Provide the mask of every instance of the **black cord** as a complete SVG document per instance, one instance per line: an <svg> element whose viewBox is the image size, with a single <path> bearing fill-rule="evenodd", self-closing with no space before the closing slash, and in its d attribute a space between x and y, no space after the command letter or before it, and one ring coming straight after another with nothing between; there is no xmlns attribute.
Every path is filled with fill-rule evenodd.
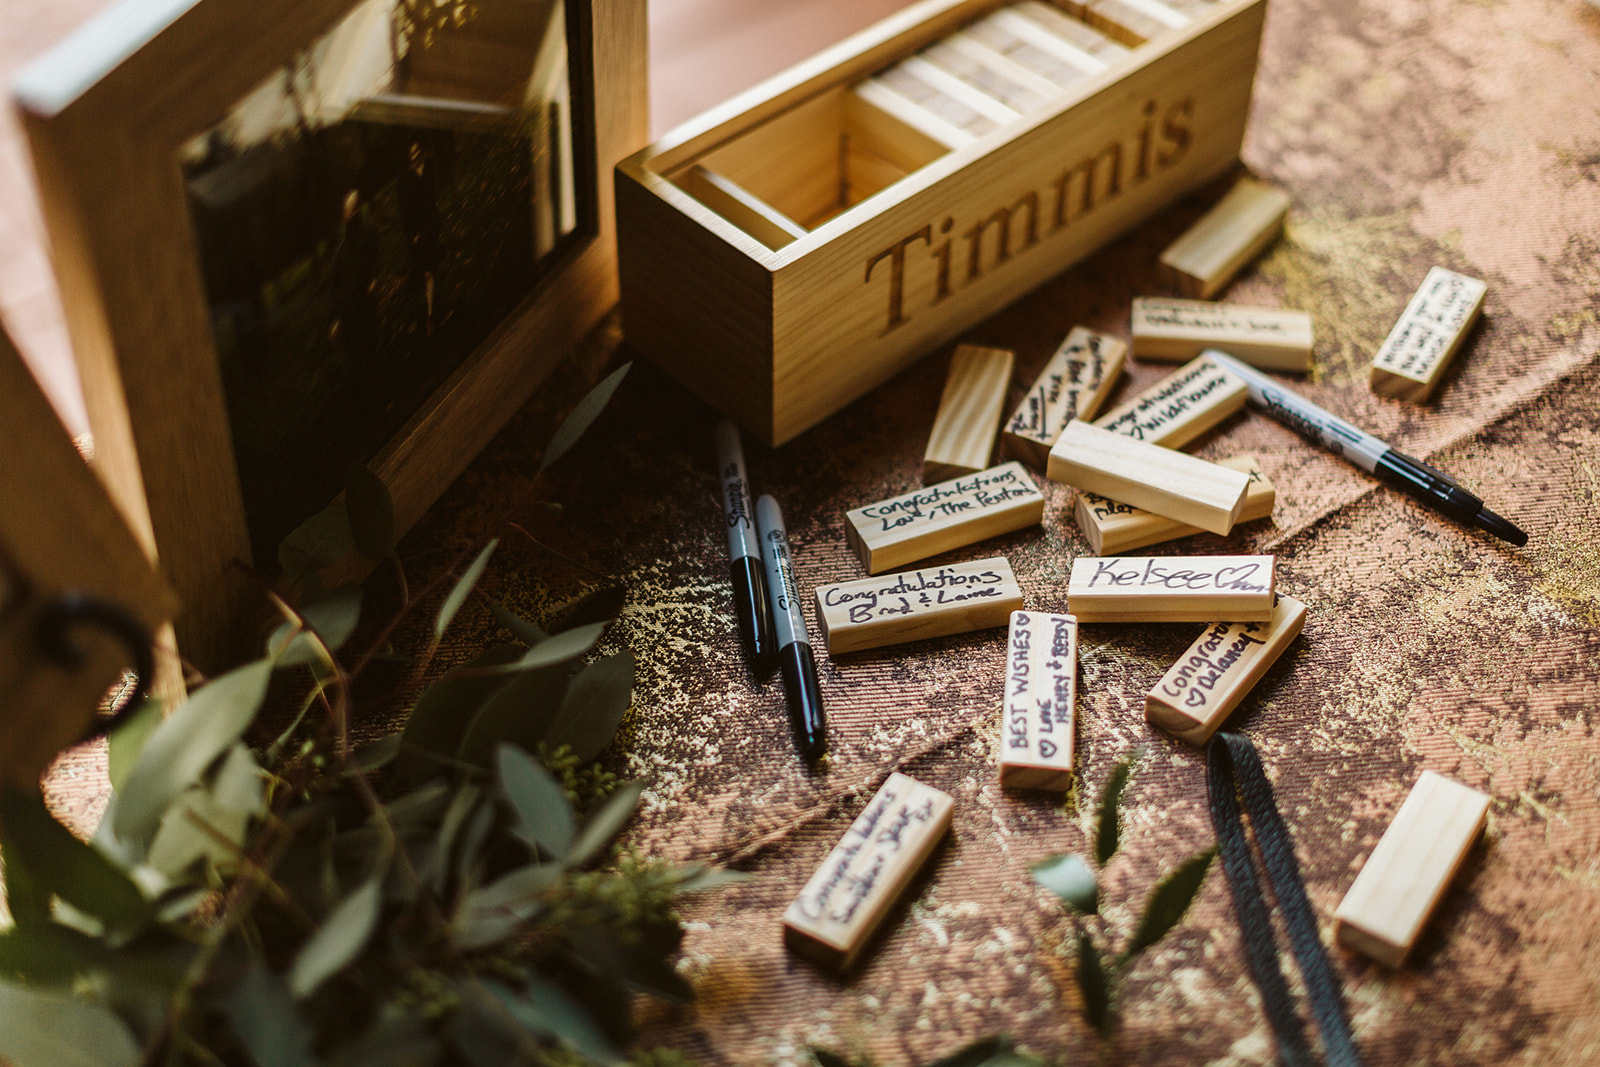
<svg viewBox="0 0 1600 1067"><path fill-rule="evenodd" d="M134 713L143 701L154 673L154 662L151 636L142 624L123 607L107 601L71 591L61 593L40 608L33 622L34 638L45 657L60 666L71 669L82 667L88 657L71 639L69 631L87 625L106 631L122 644L132 662L136 679L133 691L113 714L97 721L78 743L109 733Z"/></svg>
<svg viewBox="0 0 1600 1067"><path fill-rule="evenodd" d="M1338 980L1322 943L1293 850L1292 841L1276 805L1274 795L1253 745L1244 736L1222 732L1213 737L1207 748L1207 772L1210 807L1252 974L1255 978L1284 1063L1298 1065L1312 1062L1302 1020L1294 1006L1278 962L1278 951L1238 810L1238 793L1243 797L1266 872L1306 988L1312 1015L1321 1033L1326 1062L1341 1067L1360 1067L1360 1058L1352 1038Z"/></svg>

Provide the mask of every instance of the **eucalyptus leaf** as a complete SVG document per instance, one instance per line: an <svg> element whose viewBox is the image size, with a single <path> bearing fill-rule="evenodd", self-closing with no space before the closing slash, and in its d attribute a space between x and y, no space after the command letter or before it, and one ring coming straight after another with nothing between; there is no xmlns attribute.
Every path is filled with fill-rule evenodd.
<svg viewBox="0 0 1600 1067"><path fill-rule="evenodd" d="M1057 895L1063 902L1082 914L1096 914L1098 910L1098 885L1095 873L1080 856L1071 853L1055 855L1032 866L1031 873L1035 881Z"/></svg>
<svg viewBox="0 0 1600 1067"><path fill-rule="evenodd" d="M453 760L471 723L495 692L509 683L510 679L502 674L486 673L483 669L513 663L524 652L518 645L502 644L491 648L466 664L447 673L424 691L413 708L401 736L402 747L395 771L397 779L414 781L438 774L446 767L437 757Z"/></svg>
<svg viewBox="0 0 1600 1067"><path fill-rule="evenodd" d="M518 991L494 981L486 981L482 984L509 1010L514 1018L532 1033L553 1038L574 1051L602 1064L621 1064L620 1054L602 1028L583 1005L563 988L543 978L531 976L524 990Z"/></svg>
<svg viewBox="0 0 1600 1067"><path fill-rule="evenodd" d="M7 842L0 826L0 870L4 875L4 898L14 924L24 927L50 923L50 890L39 884L14 846Z"/></svg>
<svg viewBox="0 0 1600 1067"><path fill-rule="evenodd" d="M18 925L0 932L0 975L36 986L67 986L77 976L102 967L111 953L104 942L50 921Z"/></svg>
<svg viewBox="0 0 1600 1067"><path fill-rule="evenodd" d="M133 1067L141 1062L141 1052L128 1025L108 1007L84 998L0 981L0 1058L20 1067Z"/></svg>
<svg viewBox="0 0 1600 1067"><path fill-rule="evenodd" d="M625 585L613 584L601 587L562 605L557 609L550 625L552 632L560 632L577 626L600 622L613 621L620 615L626 603L627 591Z"/></svg>
<svg viewBox="0 0 1600 1067"><path fill-rule="evenodd" d="M14 857L32 878L37 891L53 893L80 911L98 919L111 931L126 937L146 927L152 916L152 908L132 879L94 846L82 842L52 817L38 792L9 786L0 791L0 826L4 826L7 842L7 859Z"/></svg>
<svg viewBox="0 0 1600 1067"><path fill-rule="evenodd" d="M318 1062L312 1048L314 1033L281 978L270 971L259 961L253 961L236 983L221 997L221 1006L231 1024L233 1032L258 1067L310 1067Z"/></svg>
<svg viewBox="0 0 1600 1067"><path fill-rule="evenodd" d="M108 776L112 790L120 791L144 744L162 720L162 706L160 701L146 698L139 709L134 711L108 735Z"/></svg>
<svg viewBox="0 0 1600 1067"><path fill-rule="evenodd" d="M308 519L288 535L279 545L278 559L285 576L291 580L311 574L341 561L354 549L354 542L349 512L343 499L337 499Z"/></svg>
<svg viewBox="0 0 1600 1067"><path fill-rule="evenodd" d="M540 643L550 636L546 631L514 614L497 601L490 600L491 613L501 625L526 646L531 647Z"/></svg>
<svg viewBox="0 0 1600 1067"><path fill-rule="evenodd" d="M1118 850L1120 837L1120 804L1123 793L1128 783L1139 750L1135 750L1114 765L1103 789L1098 811L1095 855L1097 864L1103 868Z"/></svg>
<svg viewBox="0 0 1600 1067"><path fill-rule="evenodd" d="M481 577L489 560L498 544L498 539L493 539L485 546L456 583L442 605L435 621L434 634L436 639L441 638Z"/></svg>
<svg viewBox="0 0 1600 1067"><path fill-rule="evenodd" d="M345 500L354 546L367 560L378 562L392 555L395 548L395 528L393 500L388 488L382 479L363 464L351 463L346 467L345 476L346 491Z"/></svg>
<svg viewBox="0 0 1600 1067"><path fill-rule="evenodd" d="M251 723L264 697L272 668L271 660L260 660L225 674L196 691L157 728L145 744L119 795L112 828L123 841L149 841L168 803L197 780L208 765L231 746Z"/></svg>
<svg viewBox="0 0 1600 1067"><path fill-rule="evenodd" d="M236 864L251 820L265 812L266 804L262 771L247 746L236 743L229 751L210 786L199 785L185 791L168 807L150 844L147 863L172 878L203 857L219 870L231 871Z"/></svg>
<svg viewBox="0 0 1600 1067"><path fill-rule="evenodd" d="M594 858L616 835L632 816L644 789L643 783L631 782L624 785L609 797L587 821L573 842L566 856L566 862L571 866L582 866Z"/></svg>
<svg viewBox="0 0 1600 1067"><path fill-rule="evenodd" d="M440 1041L430 1033L430 1021L420 1015L407 1013L381 1020L354 1040L334 1050L326 1061L326 1067L429 1067L442 1062Z"/></svg>
<svg viewBox="0 0 1600 1067"><path fill-rule="evenodd" d="M556 634L539 644L528 649L517 661L514 669L523 670L569 662L580 657L589 651L604 633L607 623L601 622L582 626Z"/></svg>
<svg viewBox="0 0 1600 1067"><path fill-rule="evenodd" d="M387 766L398 758L402 749L402 735L398 733L389 735L364 745L353 751L350 760L352 773L368 774Z"/></svg>
<svg viewBox="0 0 1600 1067"><path fill-rule="evenodd" d="M1190 857L1160 880L1152 891L1135 932L1121 959L1125 962L1159 940L1177 924L1198 894L1211 863L1217 852L1217 847L1213 846Z"/></svg>
<svg viewBox="0 0 1600 1067"><path fill-rule="evenodd" d="M466 724L457 757L463 763L486 768L491 765L497 745L511 744L533 752L547 737L551 724L559 712L571 680L569 668L565 664L557 663L520 671L498 690Z"/></svg>
<svg viewBox="0 0 1600 1067"><path fill-rule="evenodd" d="M1077 937L1078 953L1076 967L1078 985L1083 1002L1083 1012L1086 1019L1095 1030L1103 1036L1109 1033L1113 1019L1110 978L1104 965L1100 952L1086 932L1079 930Z"/></svg>
<svg viewBox="0 0 1600 1067"><path fill-rule="evenodd" d="M547 469L569 450L600 414L630 368L632 363L627 363L605 378L578 402L553 435L542 456L539 471Z"/></svg>
<svg viewBox="0 0 1600 1067"><path fill-rule="evenodd" d="M750 881L753 876L745 872L699 864L688 867L679 872L679 879L675 890L679 895L711 890Z"/></svg>
<svg viewBox="0 0 1600 1067"><path fill-rule="evenodd" d="M588 762L598 757L614 736L632 702L635 662L631 651L626 651L591 662L573 678L544 739L551 747L567 744L581 761Z"/></svg>
<svg viewBox="0 0 1600 1067"><path fill-rule="evenodd" d="M457 920L455 941L458 948L464 950L484 948L515 934L527 919L540 911L542 894L560 881L563 867L560 863L535 863L513 870L489 885L470 894Z"/></svg>
<svg viewBox="0 0 1600 1067"><path fill-rule="evenodd" d="M496 784L518 819L511 832L524 841L537 846L552 859L564 859L572 843L575 829L573 814L562 788L536 759L520 748L503 744L495 750Z"/></svg>
<svg viewBox="0 0 1600 1067"><path fill-rule="evenodd" d="M433 894L442 896L452 873L451 860L459 835L483 797L483 791L474 783L464 782L457 787L422 863L418 865L418 878Z"/></svg>
<svg viewBox="0 0 1600 1067"><path fill-rule="evenodd" d="M383 877L380 873L365 881L331 912L320 928L300 950L288 974L288 989L296 999L305 999L327 979L353 961L362 951L372 934L381 910Z"/></svg>
<svg viewBox="0 0 1600 1067"><path fill-rule="evenodd" d="M276 660L279 667L301 666L322 662L323 657L317 641L303 631L310 630L330 652L343 646L354 632L359 621L361 605L361 589L357 586L343 586L329 592L300 608L301 623L283 621L267 639L266 655Z"/></svg>

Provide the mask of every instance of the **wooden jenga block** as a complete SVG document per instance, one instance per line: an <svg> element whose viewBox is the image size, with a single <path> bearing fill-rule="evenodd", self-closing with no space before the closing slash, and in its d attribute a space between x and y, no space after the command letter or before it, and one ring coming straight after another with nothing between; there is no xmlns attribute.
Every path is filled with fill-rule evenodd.
<svg viewBox="0 0 1600 1067"><path fill-rule="evenodd" d="M1014 354L1007 350L962 344L953 353L941 399L924 457L923 476L925 482L938 482L984 470L988 467L1005 402L1014 363Z"/></svg>
<svg viewBox="0 0 1600 1067"><path fill-rule="evenodd" d="M1146 720L1194 746L1202 746L1302 630L1307 612L1304 603L1280 593L1269 620L1262 622L1217 622L1209 626L1146 695Z"/></svg>
<svg viewBox="0 0 1600 1067"><path fill-rule="evenodd" d="M1338 942L1391 967L1400 967L1416 942L1423 927L1484 828L1489 802L1488 795L1430 771L1424 771L1346 894L1334 916L1334 933Z"/></svg>
<svg viewBox="0 0 1600 1067"><path fill-rule="evenodd" d="M1187 16L1154 0L1094 0L1088 6L1086 18L1092 25L1126 46L1135 47L1163 33L1187 24L1190 20Z"/></svg>
<svg viewBox="0 0 1600 1067"><path fill-rule="evenodd" d="M1049 454L1048 478L1218 534L1228 534L1241 514L1250 480L1246 473L1075 420L1070 422Z"/></svg>
<svg viewBox="0 0 1600 1067"><path fill-rule="evenodd" d="M1095 555L1111 555L1204 532L1198 527L1176 521L1093 493L1080 492L1075 505L1075 518ZM1270 516L1275 503L1275 488L1262 470L1257 455L1244 454L1219 461L1217 465L1245 472L1250 478L1243 507L1237 521L1243 523Z"/></svg>
<svg viewBox="0 0 1600 1067"><path fill-rule="evenodd" d="M816 614L830 656L1004 625L1011 612L1021 609L1024 595L1006 558L993 557L969 562L866 578L819 587L815 590Z"/></svg>
<svg viewBox="0 0 1600 1067"><path fill-rule="evenodd" d="M1088 4L1068 2L1065 6L1068 13L1044 0L1023 0L1010 6L1010 10L1037 23L1056 36L1092 54L1102 53L1119 54L1125 52L1126 48L1082 19L1087 14Z"/></svg>
<svg viewBox="0 0 1600 1067"><path fill-rule="evenodd" d="M1370 386L1374 392L1416 402L1427 401L1481 313L1486 293L1485 282L1435 266L1431 269L1374 358L1371 369Z"/></svg>
<svg viewBox="0 0 1600 1067"><path fill-rule="evenodd" d="M1076 702L1077 647L1077 622L1074 616L1016 611L1010 617L999 776L1001 786L1065 791L1071 787L1074 749L1074 713Z"/></svg>
<svg viewBox="0 0 1600 1067"><path fill-rule="evenodd" d="M877 574L943 552L1038 523L1043 515L1044 497L1024 466L1013 461L970 475L912 491L893 498L854 509L846 514L846 536L869 574Z"/></svg>
<svg viewBox="0 0 1600 1067"><path fill-rule="evenodd" d="M1228 284L1235 275L1280 236L1291 199L1285 193L1243 176L1225 196L1160 255L1162 280L1185 296L1207 300Z"/></svg>
<svg viewBox="0 0 1600 1067"><path fill-rule="evenodd" d="M848 970L946 833L952 819L953 801L949 795L897 772L891 774L784 914L784 942L797 953L837 970Z"/></svg>
<svg viewBox="0 0 1600 1067"><path fill-rule="evenodd" d="M1244 407L1249 389L1242 379L1204 356L1194 360L1125 403L1093 421L1093 425L1146 443L1180 448Z"/></svg>
<svg viewBox="0 0 1600 1067"><path fill-rule="evenodd" d="M1311 368L1314 339L1312 317L1304 311L1164 298L1134 298L1131 318L1132 354L1138 358L1179 361L1193 358L1206 348L1217 348L1250 364L1275 371L1304 372Z"/></svg>
<svg viewBox="0 0 1600 1067"><path fill-rule="evenodd" d="M1244 622L1269 620L1273 611L1275 556L1151 557L1078 557L1073 563L1068 586L1069 611L1081 622L1207 622L1218 619Z"/></svg>
<svg viewBox="0 0 1600 1067"><path fill-rule="evenodd" d="M966 33L957 32L925 48L922 53L927 59L1023 113L1033 112L1060 94L1060 87L1048 79Z"/></svg>
<svg viewBox="0 0 1600 1067"><path fill-rule="evenodd" d="M1126 345L1119 339L1074 326L1025 395L1001 434L1004 454L1042 468L1047 462L1049 451L1070 419L1092 419L1119 376L1126 356Z"/></svg>
<svg viewBox="0 0 1600 1067"><path fill-rule="evenodd" d="M1012 8L1001 8L990 16L994 24L1020 41L1052 56L1085 74L1096 74L1106 69L1115 57L1098 56L1099 49L1082 46Z"/></svg>

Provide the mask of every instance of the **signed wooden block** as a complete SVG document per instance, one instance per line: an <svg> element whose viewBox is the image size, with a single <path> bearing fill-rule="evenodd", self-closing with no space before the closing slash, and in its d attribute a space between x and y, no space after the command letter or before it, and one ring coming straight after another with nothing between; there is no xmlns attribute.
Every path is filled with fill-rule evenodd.
<svg viewBox="0 0 1600 1067"><path fill-rule="evenodd" d="M1160 516L1128 504L1124 504L1093 493L1080 492L1076 500L1075 517L1095 555L1114 555L1134 549L1193 535L1203 532L1200 528ZM1258 457L1252 453L1219 461L1217 465L1245 472L1250 479L1243 508L1237 521L1241 523L1270 516L1275 503L1275 488L1261 469Z"/></svg>
<svg viewBox="0 0 1600 1067"><path fill-rule="evenodd" d="M1014 365L1014 354L1007 350L964 344L955 348L924 458L923 477L925 482L938 482L988 469Z"/></svg>
<svg viewBox="0 0 1600 1067"><path fill-rule="evenodd" d="M1273 611L1275 558L1269 555L1250 556L1158 557L1079 557L1073 562L1068 589L1069 611L1081 622L1207 622L1219 619L1245 622L1270 620Z"/></svg>
<svg viewBox="0 0 1600 1067"><path fill-rule="evenodd" d="M1217 622L1209 626L1146 695L1146 720L1194 746L1202 746L1302 630L1307 612L1304 603L1279 593L1271 618L1263 622Z"/></svg>
<svg viewBox="0 0 1600 1067"><path fill-rule="evenodd" d="M1485 282L1435 266L1431 269L1373 360L1369 385L1374 392L1416 402L1428 399L1481 313L1486 292Z"/></svg>
<svg viewBox="0 0 1600 1067"><path fill-rule="evenodd" d="M950 795L897 772L891 774L784 914L784 940L791 950L837 970L848 970L948 830L954 805Z"/></svg>
<svg viewBox="0 0 1600 1067"><path fill-rule="evenodd" d="M1246 473L1075 420L1069 424L1049 454L1048 478L1218 534L1228 534L1243 510L1250 479Z"/></svg>
<svg viewBox="0 0 1600 1067"><path fill-rule="evenodd" d="M1116 338L1074 326L1025 395L1001 434L1004 454L1042 468L1047 464L1049 451L1070 419L1091 419L1120 375L1126 354L1126 344Z"/></svg>
<svg viewBox="0 0 1600 1067"><path fill-rule="evenodd" d="M1073 616L1017 611L1010 618L999 777L1001 786L1065 791L1071 787L1074 749L1074 714L1076 702L1077 646L1077 621Z"/></svg>
<svg viewBox="0 0 1600 1067"><path fill-rule="evenodd" d="M846 516L846 536L869 574L878 574L923 558L1038 523L1043 515L1044 497L1025 467L1013 461L967 476L923 488L850 511Z"/></svg>
<svg viewBox="0 0 1600 1067"><path fill-rule="evenodd" d="M1230 282L1237 272L1269 246L1281 233L1290 202L1289 195L1245 176L1212 208L1164 251L1159 259L1163 280L1186 297L1208 300Z"/></svg>
<svg viewBox="0 0 1600 1067"><path fill-rule="evenodd" d="M1249 390L1243 380L1202 355L1140 394L1094 421L1093 425L1149 443L1174 448L1182 447L1244 407Z"/></svg>
<svg viewBox="0 0 1600 1067"><path fill-rule="evenodd" d="M1023 606L1023 593L1006 558L992 557L976 561L866 578L817 588L816 613L830 655L834 655L1004 625L1010 614Z"/></svg>
<svg viewBox="0 0 1600 1067"><path fill-rule="evenodd" d="M1430 771L1424 771L1346 894L1334 916L1334 936L1342 944L1393 968L1401 965L1413 947L1423 927L1484 827L1489 801L1488 795Z"/></svg>
<svg viewBox="0 0 1600 1067"><path fill-rule="evenodd" d="M1304 372L1311 368L1314 337L1311 316L1304 311L1164 298L1141 297L1133 300L1131 324L1133 354L1139 358L1180 361L1193 358L1206 348L1218 348L1250 364L1272 370Z"/></svg>

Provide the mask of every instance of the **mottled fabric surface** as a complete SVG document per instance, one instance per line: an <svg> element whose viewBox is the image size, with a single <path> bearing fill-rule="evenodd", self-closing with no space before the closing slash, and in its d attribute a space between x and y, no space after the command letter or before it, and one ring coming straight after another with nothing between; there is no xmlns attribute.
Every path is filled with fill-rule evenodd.
<svg viewBox="0 0 1600 1067"><path fill-rule="evenodd" d="M1332 912L1418 774L1429 768L1492 794L1488 831L1400 972L1334 949L1358 1044L1370 1064L1548 1064L1600 1062L1600 542L1600 114L1600 12L1577 0L1272 0L1244 159L1251 170L1294 196L1285 238L1224 294L1228 300L1308 309L1317 321L1316 367L1302 394L1448 472L1531 535L1522 550L1452 524L1255 413L1235 415L1192 449L1209 459L1255 450L1280 493L1272 520L1153 548L1153 554L1276 553L1280 587L1310 605L1304 633L1229 721L1259 746L1330 946ZM725 863L751 874L749 882L687 902L683 970L698 994L692 1005L635 1004L644 1045L674 1045L707 1064L791 1064L813 1043L891 1064L922 1063L996 1031L1063 1062L1268 1064L1275 1056L1219 869L1177 930L1127 972L1120 1033L1105 1047L1079 1018L1069 923L1027 869L1046 854L1088 848L1094 796L1115 759L1140 742L1149 745L1127 797L1124 848L1105 874L1108 925L1126 933L1158 875L1212 840L1201 753L1145 724L1143 695L1200 630L1198 624L1083 626L1076 790L1066 796L1001 790L995 782L1003 629L818 660L833 740L826 769L807 774L795 756L778 681L753 679L738 651L713 457L713 412L656 369L640 362L580 449L534 484L538 451L561 413L628 350L613 325L507 428L402 546L420 580L462 546L515 519L545 547L509 535L482 587L530 618L611 578L627 583L627 610L602 647L631 647L640 662L634 709L608 761L649 787L628 841L657 857ZM754 487L782 500L804 591L862 573L843 536L846 509L913 488L949 358L948 347L776 452L746 441ZM783 949L780 915L885 775L895 768L949 792L958 802L951 836L853 976L833 978ZM1126 335L1131 296L1156 291L1155 256L1222 191L1218 187L1167 212L964 336L1017 352L1014 401L1073 324ZM1486 317L1430 404L1376 398L1366 387L1367 362L1432 264L1486 280ZM1044 523L931 561L1007 556L1034 610L1063 611L1069 563L1089 550L1072 517L1072 491L1048 482ZM470 606L442 652L460 658L503 636L482 605ZM1171 365L1131 363L1112 404L1170 372Z"/></svg>

